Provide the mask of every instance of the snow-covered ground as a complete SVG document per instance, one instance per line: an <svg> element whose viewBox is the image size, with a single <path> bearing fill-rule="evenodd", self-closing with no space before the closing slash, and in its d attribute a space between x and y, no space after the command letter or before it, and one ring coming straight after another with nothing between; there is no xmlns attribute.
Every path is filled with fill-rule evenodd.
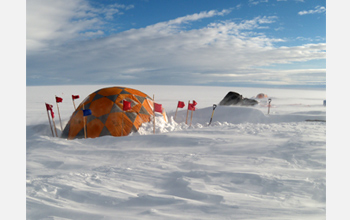
<svg viewBox="0 0 350 220"><path fill-rule="evenodd" d="M88 86L39 86L26 88L26 213L27 219L76 219L88 220L105 219L283 219L326 219L326 121L326 107L322 105L326 97L326 90L308 90L179 86L116 85L130 87L144 92L163 105L168 114L169 123L165 123L160 116L156 119L156 135L151 124L144 124L138 132L125 137L114 137L108 136L92 139L66 140L52 136L47 117L45 102L54 105L56 127L59 135L61 131L54 95L62 97L64 102L59 104L63 128L74 110L71 95L80 95L80 99L76 100L77 105L88 95L98 89L113 85L92 85ZM270 112L267 116L267 99L260 100L259 105L252 107L216 107L212 124L208 126L212 111L212 105L219 103L229 91L235 91L248 98L254 97L259 93L265 93L272 99ZM186 108L180 109L174 119L177 102L183 100L186 104L190 100L195 100L198 104L190 127L186 122Z"/></svg>

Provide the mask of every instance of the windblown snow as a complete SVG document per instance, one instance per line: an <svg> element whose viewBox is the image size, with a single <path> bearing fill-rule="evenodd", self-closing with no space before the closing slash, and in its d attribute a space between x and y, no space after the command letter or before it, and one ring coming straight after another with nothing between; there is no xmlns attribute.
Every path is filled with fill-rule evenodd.
<svg viewBox="0 0 350 220"><path fill-rule="evenodd" d="M245 88L172 86L127 86L155 96L155 101L163 105L167 112L169 123L165 122L161 116L156 118L155 134L153 134L153 123L143 124L138 132L124 137L105 136L100 138L68 140L52 136L44 102L54 105L56 127L59 136L61 130L54 95L64 98L59 107L63 128L68 121L74 109L71 96L79 94L78 104L88 95L96 90L107 86L93 86L47 86L27 87L26 164L26 217L31 220L64 219L84 220L111 219L276 219L326 219L326 107L322 105L326 95L325 90L308 90ZM213 110L213 104L218 104L229 91L235 91L250 99L262 92L272 99L270 113L268 115L267 98L259 100L259 105L252 107L228 106L218 106L214 113L212 123L208 126ZM194 100L198 103L192 117L190 111L186 125L187 102ZM176 112L177 101L185 101L186 107Z"/></svg>

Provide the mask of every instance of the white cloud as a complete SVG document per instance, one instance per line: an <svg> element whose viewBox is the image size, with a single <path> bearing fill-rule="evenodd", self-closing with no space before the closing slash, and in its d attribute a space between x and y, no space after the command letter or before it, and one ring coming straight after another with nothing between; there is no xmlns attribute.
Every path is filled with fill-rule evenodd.
<svg viewBox="0 0 350 220"><path fill-rule="evenodd" d="M287 71L283 73L266 69L269 65L302 62L317 59L325 59L326 44L311 44L294 47L274 47L275 42L283 42L283 39L266 37L261 31L279 18L263 16L239 22L227 21L212 23L203 28L188 30L183 28L184 24L188 25L193 22L215 16L224 16L229 10L218 11L213 10L189 15L138 29L132 29L106 37L82 41L69 41L63 38L57 38L62 44L50 44L50 50L27 54L27 73L28 81L32 83L64 83L68 80L72 83L97 83L168 84L196 84L215 83L222 84L243 82L248 83L300 83L294 75ZM37 40L31 43L45 44L48 38L45 34L44 37L30 38L26 40ZM86 14L81 15L91 23L99 22L85 10ZM313 82L314 77L309 78L306 74L302 82ZM104 34L97 30L93 32L86 31L85 34ZM72 36L82 30L79 24L77 30L73 30ZM318 81L326 78L322 70ZM52 29L52 33L59 33L61 30ZM67 21L67 25L72 28L72 24ZM61 81L57 81L57 76L61 77ZM70 30L63 29L65 33Z"/></svg>
<svg viewBox="0 0 350 220"><path fill-rule="evenodd" d="M298 12L299 15L314 14L318 13L322 13L326 12L326 8L323 6L316 6L314 10L306 10Z"/></svg>
<svg viewBox="0 0 350 220"><path fill-rule="evenodd" d="M91 13L87 13L88 6L81 0L64 0L60 1L50 0L32 0L27 2L27 47L27 51L45 48L50 41L65 41L75 37L74 35L96 23L97 21L92 18ZM78 18L86 18L80 20ZM74 22L71 21L75 18Z"/></svg>
<svg viewBox="0 0 350 220"><path fill-rule="evenodd" d="M114 5L110 5L103 9L99 12L105 14L105 18L108 19L113 19L114 15L117 14L123 14L123 13L120 9L128 10L134 8L134 6L132 5L128 5L128 6L120 4L112 4Z"/></svg>
<svg viewBox="0 0 350 220"><path fill-rule="evenodd" d="M51 49L52 46L63 44L71 40L89 36L99 36L104 33L101 29L104 23L103 19L111 19L114 14L121 13L119 9L128 10L134 7L131 5L127 6L118 4L114 4L104 8L94 8L85 0L62 0L58 1L54 0L29 0L26 5L27 9L26 14L27 26L26 24L27 52L39 50Z"/></svg>
<svg viewBox="0 0 350 220"><path fill-rule="evenodd" d="M154 25L149 26L145 28L149 30L153 29L157 31L166 31L175 30L175 31L182 27L181 25L184 24L191 22L197 21L206 18L208 18L216 16L223 16L231 12L231 10L224 10L220 11L214 10L210 10L212 11L196 13L194 14L181 17L165 22L161 22Z"/></svg>
<svg viewBox="0 0 350 220"><path fill-rule="evenodd" d="M298 37L295 39L301 41L316 42L325 42L326 40L326 38L325 37L317 36L313 38L309 37Z"/></svg>
<svg viewBox="0 0 350 220"><path fill-rule="evenodd" d="M258 5L260 3L266 3L269 1L267 0L249 0L249 4L252 5Z"/></svg>
<svg viewBox="0 0 350 220"><path fill-rule="evenodd" d="M100 30L96 31L93 31L81 33L80 36L90 38L96 36L100 36L104 35L104 32Z"/></svg>

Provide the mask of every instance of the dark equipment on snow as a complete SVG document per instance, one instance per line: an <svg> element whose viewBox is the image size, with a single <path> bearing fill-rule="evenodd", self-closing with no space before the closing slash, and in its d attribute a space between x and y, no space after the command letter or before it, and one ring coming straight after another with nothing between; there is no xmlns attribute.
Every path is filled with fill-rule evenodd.
<svg viewBox="0 0 350 220"><path fill-rule="evenodd" d="M269 103L268 101L268 115L270 113L271 101L273 100L269 99L268 98Z"/></svg>
<svg viewBox="0 0 350 220"><path fill-rule="evenodd" d="M213 104L213 111L211 116L210 121L208 125L208 127L211 123L213 118L214 112L217 106L216 104Z"/></svg>
<svg viewBox="0 0 350 220"><path fill-rule="evenodd" d="M257 101L253 99L243 98L243 96L238 93L230 91L219 104L219 105L223 105L227 106L232 105L252 106L253 106L259 103Z"/></svg>

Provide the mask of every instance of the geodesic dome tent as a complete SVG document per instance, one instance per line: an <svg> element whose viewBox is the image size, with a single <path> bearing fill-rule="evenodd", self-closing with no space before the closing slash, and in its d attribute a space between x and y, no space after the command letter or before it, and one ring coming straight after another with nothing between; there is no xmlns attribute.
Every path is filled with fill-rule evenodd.
<svg viewBox="0 0 350 220"><path fill-rule="evenodd" d="M263 93L259 93L256 97L257 99L261 99L269 97L267 95Z"/></svg>
<svg viewBox="0 0 350 220"><path fill-rule="evenodd" d="M109 88L103 88L92 93L84 99L73 113L62 133L61 137L69 139L84 138L84 124L85 126L86 137L93 138L107 135L116 136L126 136L132 132L136 132L142 123L149 122L151 121L151 116L154 115L153 110L153 101L149 96L144 93L134 89L122 87L111 87ZM123 111L123 99L131 103L131 109L127 111ZM84 123L83 109L91 109L91 115L85 116L85 121Z"/></svg>

